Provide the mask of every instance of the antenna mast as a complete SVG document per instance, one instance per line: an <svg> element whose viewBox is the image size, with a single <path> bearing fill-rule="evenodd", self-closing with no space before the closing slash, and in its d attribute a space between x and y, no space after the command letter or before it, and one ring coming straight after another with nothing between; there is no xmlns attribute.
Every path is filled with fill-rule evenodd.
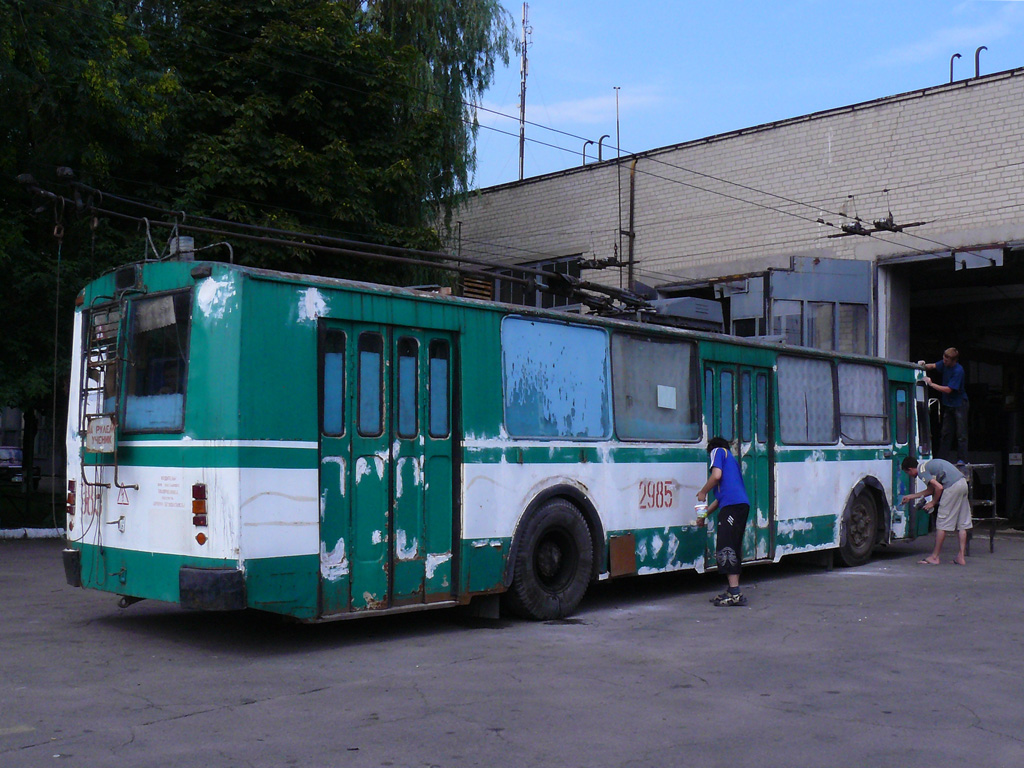
<svg viewBox="0 0 1024 768"><path fill-rule="evenodd" d="M524 179L525 125L526 82L528 71L527 51L528 45L527 36L533 31L528 25L528 3L523 2L522 34L521 79L520 108L519 149L519 181Z"/></svg>

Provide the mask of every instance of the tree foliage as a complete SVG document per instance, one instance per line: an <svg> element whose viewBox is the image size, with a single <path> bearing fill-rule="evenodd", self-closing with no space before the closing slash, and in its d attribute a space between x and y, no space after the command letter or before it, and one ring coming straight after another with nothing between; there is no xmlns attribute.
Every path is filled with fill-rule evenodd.
<svg viewBox="0 0 1024 768"><path fill-rule="evenodd" d="M498 60L508 61L509 19L496 0L251 0L243 4L188 0L0 0L0 270L0 303L8 320L0 353L0 404L42 409L51 393L55 315L60 371L65 371L72 297L85 282L111 266L144 254L144 239L137 225L108 217L74 216L71 194L54 175L58 165L73 168L78 179L103 190L155 205L240 222L310 230L382 243L436 248L440 241L435 228L465 191L473 165L474 105L489 84ZM264 266L389 281L407 279L409 275L292 250L250 247L235 250L239 261ZM42 185L70 195L63 207L31 200L14 178L31 172ZM59 252L62 288L61 306L55 306ZM56 223L63 224L63 239L53 237Z"/></svg>

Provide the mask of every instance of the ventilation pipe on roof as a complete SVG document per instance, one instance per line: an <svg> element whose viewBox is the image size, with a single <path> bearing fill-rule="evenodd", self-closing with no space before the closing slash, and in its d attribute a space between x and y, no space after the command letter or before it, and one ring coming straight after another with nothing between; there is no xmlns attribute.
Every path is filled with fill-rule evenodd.
<svg viewBox="0 0 1024 768"><path fill-rule="evenodd" d="M602 160L602 146L604 138L610 138L610 135L606 134L599 139L598 146L598 161L601 162Z"/></svg>
<svg viewBox="0 0 1024 768"><path fill-rule="evenodd" d="M975 78L980 77L980 52L983 50L987 50L987 46L981 46L976 49L975 56Z"/></svg>
<svg viewBox="0 0 1024 768"><path fill-rule="evenodd" d="M950 63L950 78L949 82L952 83L954 79L953 74L953 64L955 59L960 58L962 54L956 53L951 56Z"/></svg>

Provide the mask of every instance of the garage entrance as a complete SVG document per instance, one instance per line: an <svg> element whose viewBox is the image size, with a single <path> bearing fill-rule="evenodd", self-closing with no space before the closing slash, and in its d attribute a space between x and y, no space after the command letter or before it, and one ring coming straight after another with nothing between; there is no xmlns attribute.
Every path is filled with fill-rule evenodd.
<svg viewBox="0 0 1024 768"><path fill-rule="evenodd" d="M879 260L879 293L889 293L886 356L899 359L938 361L946 347L957 347L966 375L966 388L970 402L969 417L969 451L971 462L993 464L996 468L999 515L1009 518L1016 527L1024 524L1021 513L1022 389L1024 382L1024 250L998 248L909 257L892 261ZM938 450L937 408L933 412L933 433Z"/></svg>

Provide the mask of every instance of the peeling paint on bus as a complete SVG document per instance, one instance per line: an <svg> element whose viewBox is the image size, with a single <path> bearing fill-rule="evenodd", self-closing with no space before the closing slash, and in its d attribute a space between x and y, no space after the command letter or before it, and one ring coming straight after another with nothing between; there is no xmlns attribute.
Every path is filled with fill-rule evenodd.
<svg viewBox="0 0 1024 768"><path fill-rule="evenodd" d="M208 319L223 319L229 301L235 294L236 288L233 280L228 276L221 280L208 278L199 285L196 298L196 305L202 315Z"/></svg>
<svg viewBox="0 0 1024 768"><path fill-rule="evenodd" d="M315 288L310 287L305 290L300 292L298 306L298 319L302 322L316 322L318 318L324 316L327 305L320 291Z"/></svg>
<svg viewBox="0 0 1024 768"><path fill-rule="evenodd" d="M328 580L335 581L349 574L349 566L344 539L340 539L331 551L326 551L326 545L321 543L320 555L321 573Z"/></svg>

